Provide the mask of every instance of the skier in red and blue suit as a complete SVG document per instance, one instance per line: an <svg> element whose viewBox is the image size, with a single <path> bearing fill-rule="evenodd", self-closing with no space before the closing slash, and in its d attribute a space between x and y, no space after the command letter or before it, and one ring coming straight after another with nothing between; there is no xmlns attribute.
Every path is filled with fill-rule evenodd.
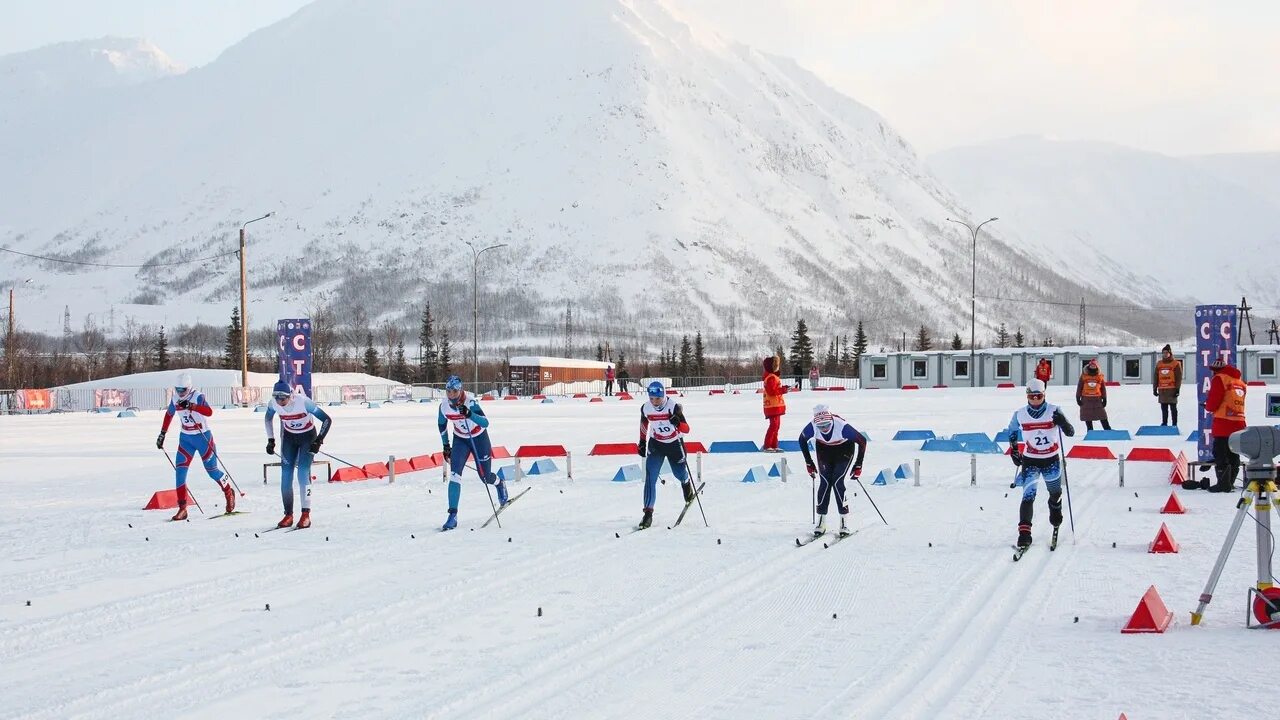
<svg viewBox="0 0 1280 720"><path fill-rule="evenodd" d="M166 434L175 415L179 418L180 432L179 446L174 461L178 511L171 519L175 521L188 519L187 506L191 498L186 483L189 466L195 457L200 457L206 471L222 490L225 498L225 513L233 512L235 507L235 494L219 465L209 419L213 412L204 395L193 387L190 375L182 372L176 380L172 397L166 411L156 446L163 451Z"/></svg>
<svg viewBox="0 0 1280 720"><path fill-rule="evenodd" d="M462 381L456 376L451 376L446 383L446 399L440 403L438 415L438 426L442 442L443 455L450 464L451 471L448 488L448 516L441 530L448 531L456 528L456 517L460 499L462 474L469 457L474 457L476 470L482 482L496 486L499 508L508 502L508 492L504 482L491 470L492 456L491 442L487 431L489 421L478 401L465 392ZM450 445L449 426L453 428L453 437L459 446L456 450Z"/></svg>

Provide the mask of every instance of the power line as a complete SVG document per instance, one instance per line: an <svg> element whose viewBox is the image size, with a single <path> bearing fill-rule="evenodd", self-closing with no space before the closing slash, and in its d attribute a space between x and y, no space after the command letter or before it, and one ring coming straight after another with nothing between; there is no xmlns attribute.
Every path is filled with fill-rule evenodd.
<svg viewBox="0 0 1280 720"><path fill-rule="evenodd" d="M109 268L124 268L137 269L157 267L168 267L199 263L236 255L238 250L231 251L217 255L176 262L152 262L138 265L132 264L123 264L101 263L81 261L31 254L0 246L0 250L22 256L43 261L76 265Z"/></svg>
<svg viewBox="0 0 1280 720"><path fill-rule="evenodd" d="M1088 308L1097 308L1120 309L1139 311L1165 312L1170 311L1183 312L1194 311L1196 305L1148 306L1098 303L1087 303ZM992 296L976 296L981 299L1018 303L1068 307L1079 307L1082 303L1075 301L1063 301L1041 300ZM1276 310L1276 308L1260 308L1255 306L1250 309L1257 309Z"/></svg>

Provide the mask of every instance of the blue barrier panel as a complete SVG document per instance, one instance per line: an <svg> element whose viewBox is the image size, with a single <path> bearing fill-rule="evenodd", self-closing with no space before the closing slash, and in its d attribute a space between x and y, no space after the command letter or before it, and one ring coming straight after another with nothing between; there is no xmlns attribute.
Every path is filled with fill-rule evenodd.
<svg viewBox="0 0 1280 720"><path fill-rule="evenodd" d="M530 467L527 474L532 475L536 475L557 472L558 468L552 460L548 459L540 459L533 462Z"/></svg>
<svg viewBox="0 0 1280 720"><path fill-rule="evenodd" d="M742 480L742 482L747 483L762 482L767 479L767 470L762 466L754 466L747 471Z"/></svg>
<svg viewBox="0 0 1280 720"><path fill-rule="evenodd" d="M950 439L963 443L984 442L988 443L992 442L991 438L985 433L981 432L972 432L970 433L960 433L952 435Z"/></svg>
<svg viewBox="0 0 1280 720"><path fill-rule="evenodd" d="M732 453L759 452L759 448L754 441L717 441L712 443L709 449L709 453Z"/></svg>
<svg viewBox="0 0 1280 720"><path fill-rule="evenodd" d="M769 477L781 477L780 464L778 463L773 463L769 469L768 474Z"/></svg>
<svg viewBox="0 0 1280 720"><path fill-rule="evenodd" d="M896 441L925 440L934 439L936 436L932 430L898 430L892 439Z"/></svg>
<svg viewBox="0 0 1280 720"><path fill-rule="evenodd" d="M622 465L612 478L612 482L622 482L643 480L644 474L642 469L639 464Z"/></svg>
<svg viewBox="0 0 1280 720"><path fill-rule="evenodd" d="M1009 443L1009 432L1006 428L1006 430L1002 430L997 433L994 439L995 442L1000 443Z"/></svg>
<svg viewBox="0 0 1280 720"><path fill-rule="evenodd" d="M1147 425L1139 427L1135 434L1138 436L1178 436L1182 433L1177 426L1170 426Z"/></svg>
<svg viewBox="0 0 1280 720"><path fill-rule="evenodd" d="M962 452L978 454L1002 454L1003 450L993 441L974 441L970 442L962 442Z"/></svg>
<svg viewBox="0 0 1280 720"><path fill-rule="evenodd" d="M893 473L886 469L879 472L874 480L873 479L872 485L877 485L884 486L891 483L897 482L899 478L895 477Z"/></svg>
<svg viewBox="0 0 1280 720"><path fill-rule="evenodd" d="M375 401L370 401L366 404L368 409L376 409L381 408L381 402Z"/></svg>
<svg viewBox="0 0 1280 720"><path fill-rule="evenodd" d="M798 440L780 440L778 444L778 448L786 452L801 452L800 444Z"/></svg>
<svg viewBox="0 0 1280 720"><path fill-rule="evenodd" d="M1123 441L1132 440L1129 431L1125 430L1099 430L1095 429L1087 432L1084 439L1086 441Z"/></svg>
<svg viewBox="0 0 1280 720"><path fill-rule="evenodd" d="M340 401L331 401L326 404L331 407L336 407L341 406L344 404Z"/></svg>
<svg viewBox="0 0 1280 720"><path fill-rule="evenodd" d="M261 413L266 411L266 405L256 405L253 410L256 413Z"/></svg>
<svg viewBox="0 0 1280 720"><path fill-rule="evenodd" d="M516 479L515 468L514 464L497 469L497 476L504 482L514 481Z"/></svg>
<svg viewBox="0 0 1280 720"><path fill-rule="evenodd" d="M109 414L116 411L112 408L106 407L101 407L91 411L100 414Z"/></svg>
<svg viewBox="0 0 1280 720"><path fill-rule="evenodd" d="M540 402L542 403L540 404L545 404L554 403L554 400L550 398L543 398Z"/></svg>
<svg viewBox="0 0 1280 720"><path fill-rule="evenodd" d="M117 418L132 418L136 417L136 413L132 410L121 410L116 415Z"/></svg>
<svg viewBox="0 0 1280 720"><path fill-rule="evenodd" d="M950 452L963 452L963 447L961 442L943 438L927 439L921 447L921 451Z"/></svg>
<svg viewBox="0 0 1280 720"><path fill-rule="evenodd" d="M1189 434L1186 439L1187 442L1199 442L1200 438L1200 430L1198 429Z"/></svg>
<svg viewBox="0 0 1280 720"><path fill-rule="evenodd" d="M894 476L899 479L913 479L913 471L911 466L906 463L901 463L894 472Z"/></svg>

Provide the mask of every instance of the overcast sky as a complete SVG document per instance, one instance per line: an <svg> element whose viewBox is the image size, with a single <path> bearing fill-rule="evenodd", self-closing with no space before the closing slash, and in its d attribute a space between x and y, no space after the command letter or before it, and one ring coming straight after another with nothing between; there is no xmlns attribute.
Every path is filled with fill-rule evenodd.
<svg viewBox="0 0 1280 720"><path fill-rule="evenodd" d="M936 0L667 0L668 4L703 28L771 52L792 56L840 90L881 112L921 153L1019 134L1108 141L1174 155L1220 152L1280 151L1280 2L1239 0L1217 3L1200 0L966 0L962 2ZM8 0L0 28L0 54L35 48L49 43L110 35L146 37L188 67L205 64L251 31L289 15L307 0Z"/></svg>

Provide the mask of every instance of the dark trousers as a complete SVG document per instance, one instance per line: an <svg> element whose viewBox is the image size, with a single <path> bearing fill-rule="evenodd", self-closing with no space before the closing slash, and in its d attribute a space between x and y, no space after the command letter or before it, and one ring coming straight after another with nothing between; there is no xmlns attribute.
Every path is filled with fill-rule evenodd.
<svg viewBox="0 0 1280 720"><path fill-rule="evenodd" d="M1110 430L1112 429L1107 419L1100 420L1103 430ZM1094 429L1093 423L1092 419L1085 422L1087 431L1090 431Z"/></svg>
<svg viewBox="0 0 1280 720"><path fill-rule="evenodd" d="M1229 436L1213 436L1213 448L1215 471L1219 484L1234 484L1240 470L1240 457L1229 448L1228 441Z"/></svg>
<svg viewBox="0 0 1280 720"><path fill-rule="evenodd" d="M1160 403L1162 419L1161 424L1162 426L1170 424L1174 426L1178 426L1178 408L1176 404L1168 404ZM1169 422L1171 415L1172 423Z"/></svg>
<svg viewBox="0 0 1280 720"><path fill-rule="evenodd" d="M849 466L852 461L852 456L840 454L826 459L819 454L818 463L819 475L820 479L819 483L816 507L818 515L823 515L827 513L832 493L834 492L838 514L845 515L849 513L849 509L846 498L846 491L845 478L849 470Z"/></svg>
<svg viewBox="0 0 1280 720"><path fill-rule="evenodd" d="M606 379L605 384L605 394L609 396L613 396L613 387L614 381L611 379Z"/></svg>

